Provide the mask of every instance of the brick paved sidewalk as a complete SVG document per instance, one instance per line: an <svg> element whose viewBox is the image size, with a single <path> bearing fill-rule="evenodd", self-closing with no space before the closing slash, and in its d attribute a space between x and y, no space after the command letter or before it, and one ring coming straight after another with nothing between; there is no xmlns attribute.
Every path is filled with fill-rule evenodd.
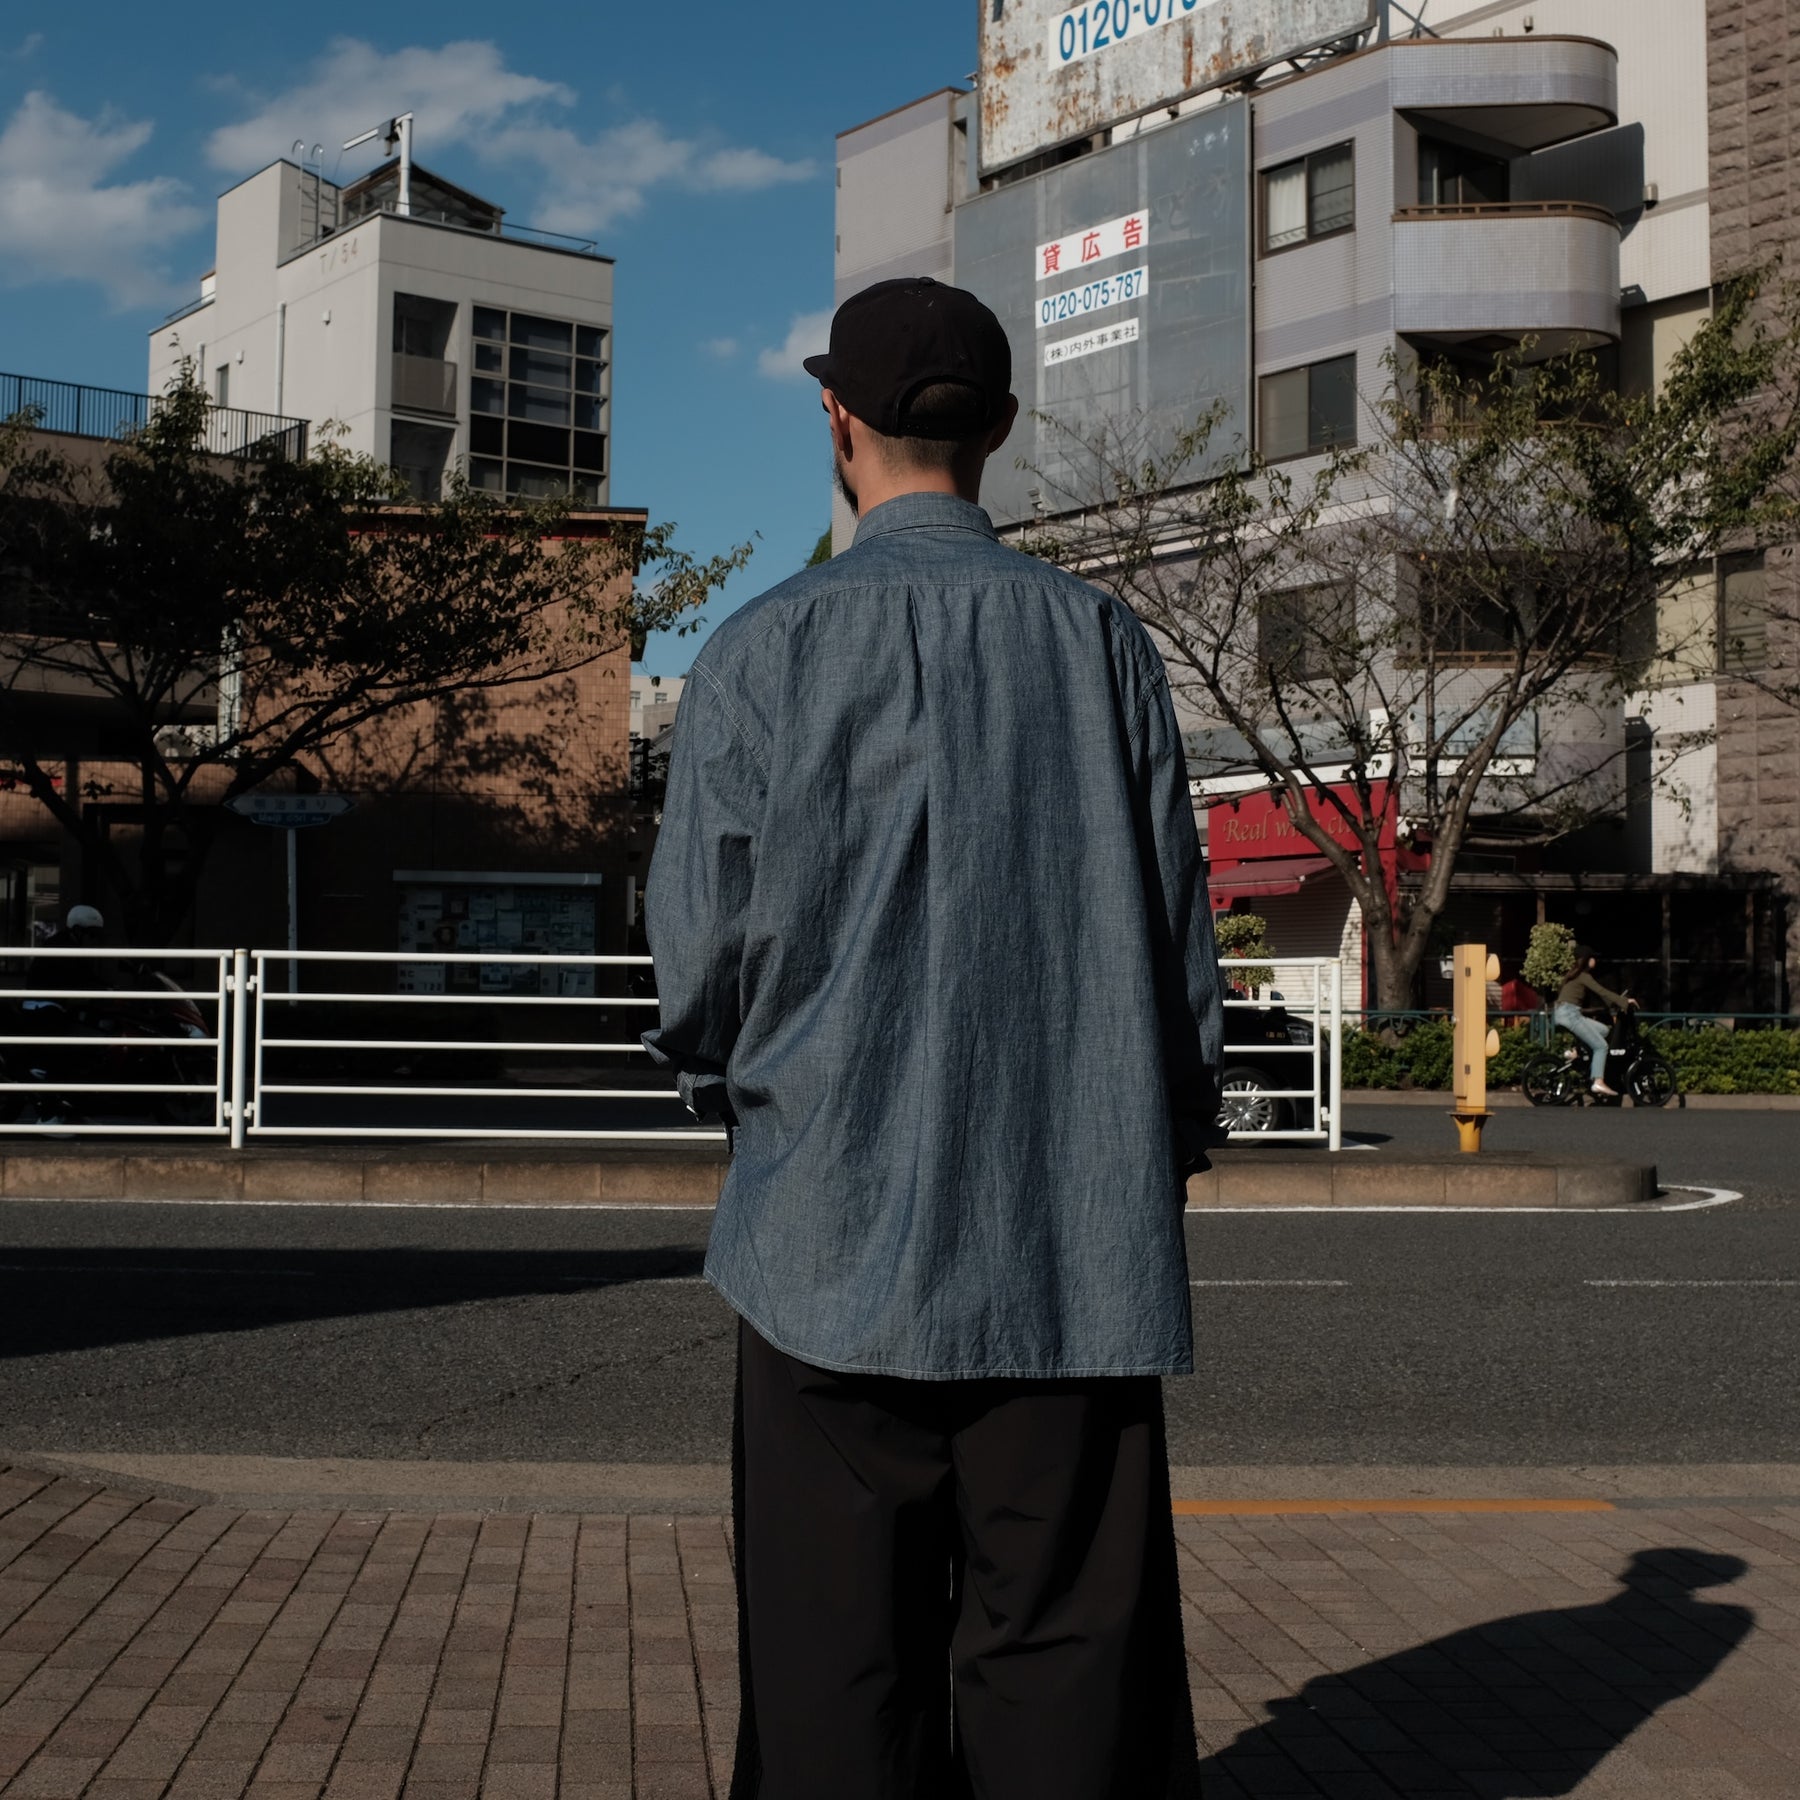
<svg viewBox="0 0 1800 1800"><path fill-rule="evenodd" d="M144 1498L21 1469L0 1470L0 1792L10 1800L552 1800L696 1800L726 1793L735 1712L735 1662L729 1534L720 1518L240 1511ZM1768 1504L1518 1516L1364 1514L1180 1519L1192 1682L1210 1800L1276 1795L1352 1800L1571 1795L1683 1800L1800 1795L1800 1507Z"/></svg>

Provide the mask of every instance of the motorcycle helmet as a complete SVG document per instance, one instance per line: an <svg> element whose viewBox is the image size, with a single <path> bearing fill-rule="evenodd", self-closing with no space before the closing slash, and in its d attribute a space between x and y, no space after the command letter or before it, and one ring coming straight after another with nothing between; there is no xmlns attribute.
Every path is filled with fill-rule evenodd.
<svg viewBox="0 0 1800 1800"><path fill-rule="evenodd" d="M100 911L91 905L79 904L69 909L65 922L66 928L70 931L85 929L100 931L105 930L105 921Z"/></svg>
<svg viewBox="0 0 1800 1800"><path fill-rule="evenodd" d="M1576 944L1574 951L1575 964L1577 971L1585 970L1590 962L1597 960L1597 953L1592 947L1582 944Z"/></svg>

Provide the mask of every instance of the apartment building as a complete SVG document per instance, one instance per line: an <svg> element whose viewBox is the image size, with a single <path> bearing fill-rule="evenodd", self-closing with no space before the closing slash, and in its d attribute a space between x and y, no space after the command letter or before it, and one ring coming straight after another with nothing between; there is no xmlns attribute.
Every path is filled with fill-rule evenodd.
<svg viewBox="0 0 1800 1800"><path fill-rule="evenodd" d="M1016 14L998 94L992 72L849 130L838 141L837 297L894 273L932 274L981 291L1008 324L1024 411L1081 425L1102 416L1139 420L1148 437L1217 404L1232 436L1303 478L1326 442L1344 443L1398 365L1433 357L1481 368L1507 346L1590 349L1627 391L1652 391L1709 306L1715 277L1744 258L1714 239L1714 213L1738 180L1743 224L1777 210L1768 175L1708 127L1708 10L1688 0L1559 0L1249 9L1259 16L1357 17L1356 28L1199 94L1153 87L1143 46L1107 77L1138 103L1129 116L1073 140L1053 105L1037 139L1015 65L1039 53L1043 10L1012 1L981 16L991 44ZM1606 947L1615 971L1663 1003L1702 1010L1780 1011L1796 988L1780 949L1800 908L1793 835L1795 724L1767 694L1730 681L1746 615L1776 575L1741 557L1705 574L1682 602L1711 621L1707 643L1642 695L1544 712L1506 746L1509 765L1584 776L1598 822L1547 846L1512 827L1469 845L1446 924L1520 955L1532 923L1557 917ZM1232 767L1231 734L1199 715L1188 721L1197 813L1209 838L1216 904L1255 906L1284 954L1359 954L1361 919L1324 860L1240 822L1255 776ZM1742 0L1712 7L1712 104L1751 118L1768 109L1772 65L1745 63L1754 16L1784 17L1781 7ZM1016 451L1030 470L994 467L986 497L1002 528L1068 508L1056 425L1035 424ZM1066 274L1092 253L1116 279L1100 298ZM1083 315L1071 326L1049 317L1065 296ZM840 549L854 526L840 505L833 534ZM997 167L985 129L1018 159Z"/></svg>
<svg viewBox="0 0 1800 1800"><path fill-rule="evenodd" d="M561 497L571 508L570 534L602 538L643 527L643 511L612 506L610 476L614 263L591 243L513 225L502 207L412 162L410 118L388 128L395 155L361 178L340 185L313 166L280 159L219 196L214 261L193 301L149 333L147 389L157 396L189 365L213 400L212 419L283 431L312 447L329 440L394 467L423 501L438 498L452 469L497 499ZM645 854L634 838L629 804L630 649L623 643L596 663L556 679L395 713L345 740L295 779L354 797L355 808L299 848L297 926L305 947L617 952L626 944ZM279 941L285 922L282 833L234 826L194 929L207 942Z"/></svg>
<svg viewBox="0 0 1800 1800"><path fill-rule="evenodd" d="M343 445L402 470L419 495L434 498L448 469L462 466L473 486L503 496L561 495L582 508L608 506L614 263L589 243L511 226L500 207L421 168L393 160L346 186L284 159L237 184L218 200L216 255L196 300L149 334L149 389L161 393L184 362L191 363L217 405L298 416L338 432Z"/></svg>

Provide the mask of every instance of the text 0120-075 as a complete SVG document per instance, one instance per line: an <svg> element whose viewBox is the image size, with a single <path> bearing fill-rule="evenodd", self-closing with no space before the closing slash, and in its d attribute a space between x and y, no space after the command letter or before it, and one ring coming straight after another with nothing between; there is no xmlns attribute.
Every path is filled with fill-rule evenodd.
<svg viewBox="0 0 1800 1800"><path fill-rule="evenodd" d="M1118 43L1122 43L1194 12L1199 0L1088 0L1053 21L1050 30L1050 49L1053 66L1064 66Z"/></svg>
<svg viewBox="0 0 1800 1800"><path fill-rule="evenodd" d="M1044 297L1039 304L1038 328L1042 330L1112 306L1130 302L1141 297L1147 290L1147 268L1140 266Z"/></svg>

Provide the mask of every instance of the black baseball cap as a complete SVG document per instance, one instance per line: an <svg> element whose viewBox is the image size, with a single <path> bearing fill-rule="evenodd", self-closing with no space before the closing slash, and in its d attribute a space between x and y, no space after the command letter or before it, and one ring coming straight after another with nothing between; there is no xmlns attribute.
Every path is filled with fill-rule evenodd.
<svg viewBox="0 0 1800 1800"><path fill-rule="evenodd" d="M805 359L804 369L834 394L853 415L886 436L953 440L973 436L1000 423L1011 388L1012 348L995 314L970 292L924 277L906 277L878 283L846 299L833 317L828 352ZM944 412L936 409L929 420L910 421L907 409L923 389L944 383L958 384L968 392L968 408Z"/></svg>

